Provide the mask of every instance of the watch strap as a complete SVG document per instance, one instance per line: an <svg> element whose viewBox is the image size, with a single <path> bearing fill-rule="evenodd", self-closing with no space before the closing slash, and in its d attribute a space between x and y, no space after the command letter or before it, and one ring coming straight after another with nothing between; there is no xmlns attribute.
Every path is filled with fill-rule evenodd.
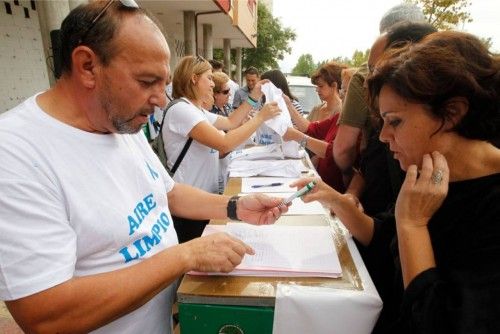
<svg viewBox="0 0 500 334"><path fill-rule="evenodd" d="M240 197L241 196L232 196L229 200L227 206L227 215L230 220L240 221L240 220L237 215L237 202Z"/></svg>

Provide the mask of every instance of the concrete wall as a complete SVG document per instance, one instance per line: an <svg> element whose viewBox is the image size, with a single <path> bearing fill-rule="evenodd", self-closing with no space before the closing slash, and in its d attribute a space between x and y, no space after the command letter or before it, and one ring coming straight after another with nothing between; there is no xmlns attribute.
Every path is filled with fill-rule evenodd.
<svg viewBox="0 0 500 334"><path fill-rule="evenodd" d="M49 82L42 42L38 14L39 1L18 1L9 0L0 2L0 92L0 113L5 111L17 105L36 92L49 88ZM11 14L6 13L8 5L10 5Z"/></svg>

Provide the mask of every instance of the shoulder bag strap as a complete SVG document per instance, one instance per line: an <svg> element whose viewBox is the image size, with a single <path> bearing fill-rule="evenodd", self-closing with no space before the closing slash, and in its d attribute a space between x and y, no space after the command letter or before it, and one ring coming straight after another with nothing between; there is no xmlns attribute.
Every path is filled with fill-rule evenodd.
<svg viewBox="0 0 500 334"><path fill-rule="evenodd" d="M190 137L186 142L179 156L175 162L171 170L170 171L172 175L173 176L182 161L188 150L193 140L194 139ZM167 112L171 107L180 102L188 103L183 99L175 99L170 102L167 106L163 114L161 126L160 124L160 130L158 135L162 135L162 132L164 120Z"/></svg>

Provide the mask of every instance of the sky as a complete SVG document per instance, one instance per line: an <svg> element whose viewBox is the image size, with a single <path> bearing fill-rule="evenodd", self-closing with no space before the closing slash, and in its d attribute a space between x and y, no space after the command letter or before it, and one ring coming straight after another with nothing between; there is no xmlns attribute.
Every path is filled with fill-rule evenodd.
<svg viewBox="0 0 500 334"><path fill-rule="evenodd" d="M401 0L387 0L381 1L371 0L273 0L273 15L279 18L283 26L292 28L297 35L296 40L291 43L292 52L288 55L279 64L282 71L289 72L295 66L300 55L310 52L315 62L338 57L346 57L351 58L355 50L365 50L369 48L378 35L379 20L388 9L402 2ZM500 0L469 0L473 3L467 8L474 22L467 23L460 29L484 38L492 37L492 51L500 53Z"/></svg>

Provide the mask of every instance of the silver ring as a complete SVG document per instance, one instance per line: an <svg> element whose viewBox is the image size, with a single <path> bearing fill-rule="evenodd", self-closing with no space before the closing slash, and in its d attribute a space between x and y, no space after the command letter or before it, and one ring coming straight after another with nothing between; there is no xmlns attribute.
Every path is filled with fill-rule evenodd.
<svg viewBox="0 0 500 334"><path fill-rule="evenodd" d="M431 176L431 180L433 184L437 184L436 185L441 183L443 179L443 171L440 169L436 169Z"/></svg>

